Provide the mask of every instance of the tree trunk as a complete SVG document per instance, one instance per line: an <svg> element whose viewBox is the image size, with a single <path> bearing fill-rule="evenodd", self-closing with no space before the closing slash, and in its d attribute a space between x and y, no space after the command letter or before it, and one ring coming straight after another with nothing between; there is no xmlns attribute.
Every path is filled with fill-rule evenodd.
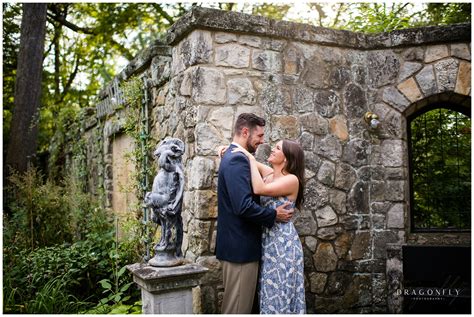
<svg viewBox="0 0 474 317"><path fill-rule="evenodd" d="M37 146L38 126L42 78L42 65L45 39L47 3L25 3L23 6L20 41L15 88L14 104L9 141L5 165L7 168L5 175L9 175L8 166L20 172L25 172L35 155Z"/></svg>

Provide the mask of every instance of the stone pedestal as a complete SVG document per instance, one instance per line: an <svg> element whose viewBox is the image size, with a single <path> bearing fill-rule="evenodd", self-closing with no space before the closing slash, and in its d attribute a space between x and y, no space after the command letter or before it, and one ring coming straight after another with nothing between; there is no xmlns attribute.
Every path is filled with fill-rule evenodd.
<svg viewBox="0 0 474 317"><path fill-rule="evenodd" d="M188 264L172 267L156 267L141 263L126 266L133 274L134 282L138 284L141 289L142 295L142 312L145 314L184 314L201 313L193 311L193 301L192 288L199 285L199 280L204 273L209 270L197 264Z"/></svg>

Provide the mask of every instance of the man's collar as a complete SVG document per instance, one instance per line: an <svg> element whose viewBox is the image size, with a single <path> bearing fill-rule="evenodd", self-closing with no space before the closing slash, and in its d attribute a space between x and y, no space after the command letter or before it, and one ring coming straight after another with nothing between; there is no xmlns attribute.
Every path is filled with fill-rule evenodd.
<svg viewBox="0 0 474 317"><path fill-rule="evenodd" d="M232 145L247 151L248 153L248 150L243 147L239 144L235 142L231 142L231 146ZM250 153L253 155L255 155L255 153Z"/></svg>
<svg viewBox="0 0 474 317"><path fill-rule="evenodd" d="M233 145L239 148L245 149L241 146L241 145L235 142L231 142L231 145Z"/></svg>

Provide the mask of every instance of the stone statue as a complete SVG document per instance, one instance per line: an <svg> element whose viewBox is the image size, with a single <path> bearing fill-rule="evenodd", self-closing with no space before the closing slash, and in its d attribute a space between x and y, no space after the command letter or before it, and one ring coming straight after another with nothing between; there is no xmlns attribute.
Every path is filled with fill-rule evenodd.
<svg viewBox="0 0 474 317"><path fill-rule="evenodd" d="M144 200L145 205L152 209L152 221L161 226L161 238L159 243L155 247L155 256L147 262L152 266L174 266L183 263L182 253L181 248L183 236L183 227L181 213L184 185L184 175L182 161L182 156L185 150L184 144L180 139L167 137L157 145L154 155L158 160L159 170L153 181L152 191L146 193Z"/></svg>

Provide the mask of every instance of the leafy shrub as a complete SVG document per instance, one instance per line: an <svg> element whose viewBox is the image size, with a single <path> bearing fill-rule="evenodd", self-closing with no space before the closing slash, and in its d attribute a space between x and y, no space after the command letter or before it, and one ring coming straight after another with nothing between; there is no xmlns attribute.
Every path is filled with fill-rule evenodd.
<svg viewBox="0 0 474 317"><path fill-rule="evenodd" d="M75 313L79 312L89 305L91 303L79 300L74 296L63 291L69 280L66 276L55 278L53 278L46 283L35 295L34 299L30 300L26 305L25 312L31 314L42 314Z"/></svg>
<svg viewBox="0 0 474 317"><path fill-rule="evenodd" d="M37 297L37 293L56 277L61 279L64 284L61 289L64 294L74 294L80 301L90 297L100 298L100 293L96 286L99 280L110 275L110 262L107 255L113 243L113 231L103 235L93 234L88 239L71 244L65 244L56 246L40 248L34 251L22 250L16 255L10 258L10 269L4 272L4 280L9 281L8 285L16 285L10 292L14 292L15 303L25 303ZM57 283L53 286L58 287Z"/></svg>
<svg viewBox="0 0 474 317"><path fill-rule="evenodd" d="M136 288L131 289L132 280L130 274L126 272L125 265L123 259L128 259L127 251L116 247L114 239L115 232L111 230L104 234L89 234L86 240L77 242L71 245L69 244L40 248L34 251L24 250L15 256L9 270L4 270L4 311L38 313L30 307L38 307L39 294L43 294L40 301L53 301L52 297L60 291L62 297L57 299L66 307L84 309L83 305L75 306L65 304L75 302L80 303L87 302L92 305L104 298L103 286L112 285L105 289L106 298L111 300L103 301L99 306L108 305L102 309L112 309L116 306L130 300L137 300L140 296ZM58 313L58 311L47 311L41 310L42 313ZM48 302L47 307L55 308ZM117 249L122 253L116 254ZM73 314L76 311L68 311Z"/></svg>
<svg viewBox="0 0 474 317"><path fill-rule="evenodd" d="M64 309L75 309L68 313L74 313L78 310L87 311L83 303L88 302L90 307L96 303L100 303L96 307L98 313L107 313L118 309L137 312L139 308L133 303L138 301L140 294L136 287L131 287L132 279L124 266L138 260L136 247L132 247L136 238L131 237L127 243L117 243L115 239L115 230L110 221L106 226L96 219L96 227L104 226L101 230L88 233L85 240L78 241L72 244L65 244L40 248L33 251L25 249L4 259L10 270L4 270L4 311L16 313L33 312L40 305L37 301L45 302L41 309L41 313L45 313L45 306L50 308L59 309L48 301L53 301L54 295L60 293L53 290L60 289L62 297L57 299ZM135 225L129 225L136 231L137 221ZM95 213L104 213L96 209ZM79 306L71 305L75 301ZM58 311L50 311L49 313L58 313ZM110 288L102 287L111 284ZM98 214L94 217L100 218ZM128 302L133 304L124 304Z"/></svg>
<svg viewBox="0 0 474 317"><path fill-rule="evenodd" d="M127 272L126 265L138 261L143 254L143 248L141 242L143 228L138 220L131 218L123 222L121 227L124 237L120 239L117 237L113 244L113 248L109 250L110 270L112 271L108 278L104 278L97 283L103 291L103 298L101 298L98 304L91 310L85 312L89 314L141 314L141 303L139 300L141 293L137 287L134 288L131 274Z"/></svg>
<svg viewBox="0 0 474 317"><path fill-rule="evenodd" d="M62 205L60 199L60 188L49 182L43 184L42 175L35 169L33 168L23 175L14 173L9 179L11 185L8 189L7 203L10 211L11 217L4 219L5 228L5 240L12 243L18 248L23 249L28 247L32 249L39 245L47 245L54 241L70 240L70 236L64 231L65 217L61 209Z"/></svg>
<svg viewBox="0 0 474 317"><path fill-rule="evenodd" d="M13 313L70 313L85 312L95 306L99 313L117 312L140 313L139 301L140 293L136 287L131 287L132 278L123 266L138 261L143 253L141 246L142 227L140 222L132 216L120 225L124 238L118 239L118 221L113 221L110 213L99 207L92 196L82 192L81 186L72 177L60 186L49 181L43 182L43 176L33 168L23 175L14 174L10 181L12 185L6 201L10 208L9 216L4 216L4 267L8 267L3 276L3 290L4 312ZM102 289L108 283L112 285L110 289Z"/></svg>
<svg viewBox="0 0 474 317"><path fill-rule="evenodd" d="M96 216L104 217L96 212L91 219L92 210L97 209L98 204L92 195L82 192L76 180L71 177L62 186L54 184L50 179L43 183L43 175L34 168L30 168L25 174L13 173L9 180L10 184L6 201L11 216L4 217L4 239L19 249L29 248L33 249L37 247L48 246L64 242L72 242L84 238L85 234L104 228L104 221ZM97 225L103 228L95 228Z"/></svg>
<svg viewBox="0 0 474 317"><path fill-rule="evenodd" d="M130 287L134 283L126 279L120 284L116 283L114 286L114 283L108 279L104 279L99 282L103 290L103 294L107 295L100 300L98 305L85 313L93 314L91 313L101 314L109 313L114 314L137 314L141 313L141 301L136 301L132 304L125 304L125 302L130 301L132 298L129 291ZM124 266L114 276L116 281L124 280L121 278L126 276L126 267ZM134 297L138 297L135 291Z"/></svg>

